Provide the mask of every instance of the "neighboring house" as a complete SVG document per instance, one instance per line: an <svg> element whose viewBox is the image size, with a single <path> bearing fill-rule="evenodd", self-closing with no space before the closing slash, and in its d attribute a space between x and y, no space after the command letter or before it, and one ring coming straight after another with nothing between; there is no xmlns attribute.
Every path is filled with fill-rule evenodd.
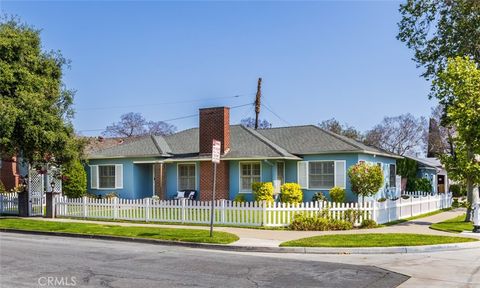
<svg viewBox="0 0 480 288"><path fill-rule="evenodd" d="M28 165L22 161L22 158L13 156L15 157L6 157L0 158L0 180L3 184L6 190L9 191L23 183L22 180L28 173Z"/></svg>
<svg viewBox="0 0 480 288"><path fill-rule="evenodd" d="M426 158L420 158L412 156L406 156L406 157L416 161L418 165L417 177L421 178L425 178L431 181L432 185L432 193L443 193L449 190L449 181L447 172L442 164L438 158L432 158L434 157Z"/></svg>
<svg viewBox="0 0 480 288"><path fill-rule="evenodd" d="M300 184L304 193L304 201L310 201L315 193L320 191L328 196L328 190L335 186L345 187L348 201L356 201L356 196L352 193L347 175L347 168L361 161L375 163L381 166L385 177L385 183L377 197L384 195L387 190L394 190L398 185L396 177L396 160L401 157L363 144L312 125L255 130L239 125L229 125L229 108L225 107L200 109L199 128L188 129L168 136L151 136L143 137L105 149L93 151L88 154L88 189L90 193L99 194L115 192L122 198L141 198L156 195L163 199L171 199L181 190L198 190L197 200L210 200L212 193L213 172L211 160L212 138L221 141L222 162L217 166L217 178L216 199L234 199L237 194L244 194L248 200L252 200L251 183L260 181L295 182Z"/></svg>

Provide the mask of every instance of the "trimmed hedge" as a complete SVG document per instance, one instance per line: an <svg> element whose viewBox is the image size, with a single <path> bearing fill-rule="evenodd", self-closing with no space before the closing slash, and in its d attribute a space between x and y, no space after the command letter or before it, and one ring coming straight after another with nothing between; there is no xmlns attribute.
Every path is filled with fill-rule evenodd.
<svg viewBox="0 0 480 288"><path fill-rule="evenodd" d="M303 198L303 193L299 184L295 183L286 183L281 186L281 202L286 203L290 203L294 204L302 202Z"/></svg>

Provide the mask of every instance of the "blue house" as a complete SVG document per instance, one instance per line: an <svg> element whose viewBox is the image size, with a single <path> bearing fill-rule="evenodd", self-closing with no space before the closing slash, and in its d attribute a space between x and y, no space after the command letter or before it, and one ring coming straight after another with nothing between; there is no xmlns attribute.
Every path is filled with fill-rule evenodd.
<svg viewBox="0 0 480 288"><path fill-rule="evenodd" d="M90 193L100 195L115 191L121 198L142 198L157 195L162 199L172 199L180 190L197 190L197 200L210 200L212 195L213 172L211 159L212 139L221 141L221 162L217 166L216 199L233 199L239 194L244 194L247 200L252 200L251 183L260 181L280 183L295 182L301 185L304 195L304 201L310 201L316 192L321 192L328 196L328 191L335 186L344 187L347 192L347 201L357 201L356 196L352 193L347 173L349 167L360 162L369 162L381 166L384 173L385 184L376 197L382 197L389 193L396 193L399 184L396 175L396 160L402 157L363 144L312 125L286 127L256 130L239 125L229 125L229 108L225 107L200 109L199 127L182 131L168 136L146 136L122 143L112 147L91 152L88 156L88 189Z"/></svg>

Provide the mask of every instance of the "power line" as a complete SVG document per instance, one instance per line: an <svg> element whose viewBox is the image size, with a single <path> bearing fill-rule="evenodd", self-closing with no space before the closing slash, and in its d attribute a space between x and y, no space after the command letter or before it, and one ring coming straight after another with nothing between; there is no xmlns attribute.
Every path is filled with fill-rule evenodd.
<svg viewBox="0 0 480 288"><path fill-rule="evenodd" d="M172 121L185 119L190 118L197 117L200 115L197 113L195 114L194 114L183 116L173 118L162 120L159 121L161 122L168 122ZM78 130L78 132L90 132L103 131L106 129L104 128L100 129L88 129ZM251 105L254 103L246 103L248 104L244 104L230 107L230 109L234 109Z"/></svg>
<svg viewBox="0 0 480 288"><path fill-rule="evenodd" d="M84 108L76 109L76 111L82 111L103 110L117 109L130 108L146 107L155 106L165 105L176 104L181 104L199 102L210 100L225 99L230 99L243 97L252 95L255 93L251 93L249 94L240 94L232 96L222 97L216 97L197 99L189 100L173 101L160 103L146 104L135 105L113 106L108 106L96 107Z"/></svg>
<svg viewBox="0 0 480 288"><path fill-rule="evenodd" d="M262 103L261 105L264 107L279 119L288 125L292 125L290 123L281 117L266 105Z"/></svg>

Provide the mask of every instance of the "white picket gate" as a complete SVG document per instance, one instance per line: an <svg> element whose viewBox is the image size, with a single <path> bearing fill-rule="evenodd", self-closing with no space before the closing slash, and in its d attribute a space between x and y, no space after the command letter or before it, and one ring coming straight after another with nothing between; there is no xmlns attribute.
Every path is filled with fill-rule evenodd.
<svg viewBox="0 0 480 288"><path fill-rule="evenodd" d="M18 205L18 194L16 193L0 193L0 214L11 215L17 215L19 214Z"/></svg>

